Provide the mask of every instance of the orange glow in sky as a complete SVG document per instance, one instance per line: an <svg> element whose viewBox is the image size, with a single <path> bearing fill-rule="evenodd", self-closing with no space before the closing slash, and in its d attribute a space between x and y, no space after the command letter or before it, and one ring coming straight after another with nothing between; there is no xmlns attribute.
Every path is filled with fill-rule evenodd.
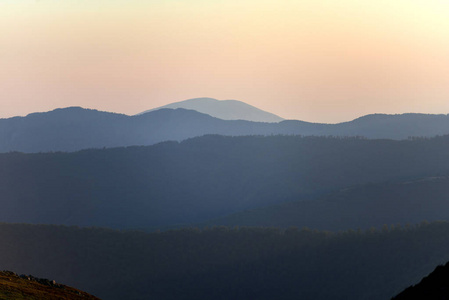
<svg viewBox="0 0 449 300"><path fill-rule="evenodd" d="M237 99L287 118L330 123L345 121L370 113L402 113L406 112L449 113L449 2L441 0L342 0L336 1L302 0L162 0L155 1L131 0L27 0L0 0L0 117L8 117L69 106L76 106L132 114L173 102L198 97L210 97L218 99Z"/></svg>

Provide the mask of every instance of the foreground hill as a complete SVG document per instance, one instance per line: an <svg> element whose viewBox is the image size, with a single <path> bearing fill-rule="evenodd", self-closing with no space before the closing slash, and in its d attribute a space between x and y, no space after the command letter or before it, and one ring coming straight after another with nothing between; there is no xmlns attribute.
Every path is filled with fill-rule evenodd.
<svg viewBox="0 0 449 300"><path fill-rule="evenodd" d="M115 228L149 228L184 223L200 222L245 210L287 202L312 199L351 186L389 181L394 182L411 181L422 178L449 175L449 136L430 139L400 141L283 136L259 137L238 137L207 136L180 142L167 142L152 146L91 150L69 153L24 154L20 153L0 154L0 182L1 200L0 221L110 227ZM406 215L402 205L408 205L406 199L398 199L385 188L382 193L372 193L393 200L388 206L392 215L401 216L397 221L411 222L416 220L416 207L427 202L426 192L413 200L415 209ZM383 203L381 199L364 199L361 205L354 203L356 197L348 193L348 199L342 208L354 205L354 210L364 212L360 219L372 220L373 209L362 210L364 203ZM432 193L430 188L422 190L434 195L439 191L444 194L446 190L443 185ZM445 201L441 196L434 203Z"/></svg>
<svg viewBox="0 0 449 300"><path fill-rule="evenodd" d="M156 299L176 300L191 299L232 299L236 300L251 299L285 299L346 300L389 299L427 274L437 265L449 260L449 223L433 223L403 228L397 227L378 230L329 233L291 228L286 231L272 228L247 228L231 229L223 227L202 230L190 229L152 233L58 226L0 224L0 265L4 268L45 278L58 278L59 282L80 288L103 299L115 300Z"/></svg>
<svg viewBox="0 0 449 300"><path fill-rule="evenodd" d="M197 98L173 103L157 108L145 111L144 113L165 108L174 109L180 108L194 110L220 119L229 120L242 120L258 122L279 122L284 120L283 118L268 112L264 111L240 101L234 100L218 100L211 98Z"/></svg>
<svg viewBox="0 0 449 300"><path fill-rule="evenodd" d="M350 122L335 124L317 124L291 120L277 123L255 122L239 120L222 120L193 110L179 109L162 109L135 116L109 113L74 107L43 113L36 113L23 117L18 117L7 119L0 119L0 152L18 151L31 153L36 152L66 151L74 151L91 148L115 147L139 145L150 145L165 141L180 141L190 138L210 134L216 134L233 136L254 135L271 135L282 134L286 135L321 136L361 136L373 138L406 139L411 136L426 137L449 134L449 116L443 115L406 114L402 115L369 115Z"/></svg>
<svg viewBox="0 0 449 300"><path fill-rule="evenodd" d="M432 177L409 181L395 183L391 182L361 185L343 189L312 200L291 202L237 213L232 215L206 222L200 225L251 226L262 226L285 227L293 226L335 231L353 228L367 229L373 226L378 228L386 224L413 224L425 220L429 221L444 220L449 220L449 177Z"/></svg>
<svg viewBox="0 0 449 300"><path fill-rule="evenodd" d="M437 300L449 299L449 263L446 263L444 266L440 265L431 273L420 281L418 284L411 286L403 291L391 300L412 300L416 299Z"/></svg>
<svg viewBox="0 0 449 300"><path fill-rule="evenodd" d="M84 299L89 300L100 300L98 298L76 289L57 283L53 280L43 279L32 277L34 276L18 275L9 271L2 271L0 274L0 299L29 300L80 300Z"/></svg>

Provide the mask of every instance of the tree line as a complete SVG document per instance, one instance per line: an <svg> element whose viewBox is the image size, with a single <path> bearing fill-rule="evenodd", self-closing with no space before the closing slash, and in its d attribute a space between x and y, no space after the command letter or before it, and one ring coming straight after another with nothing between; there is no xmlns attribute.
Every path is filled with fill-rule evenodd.
<svg viewBox="0 0 449 300"><path fill-rule="evenodd" d="M449 222L424 223L412 226L386 226L378 229L341 231L337 233L295 228L282 229L278 228L248 227L231 228L227 227L192 228L149 233L138 231L122 231L98 228L84 228L48 225L0 224L0 268L44 278L77 287L103 299L327 299L389 299L408 286L417 282L437 265L449 261L449 255L446 250L449 246Z"/></svg>

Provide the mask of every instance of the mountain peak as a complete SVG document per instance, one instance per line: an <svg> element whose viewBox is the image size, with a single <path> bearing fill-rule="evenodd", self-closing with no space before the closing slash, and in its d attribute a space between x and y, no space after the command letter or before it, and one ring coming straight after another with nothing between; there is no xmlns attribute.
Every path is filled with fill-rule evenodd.
<svg viewBox="0 0 449 300"><path fill-rule="evenodd" d="M273 123L283 121L284 119L274 114L267 112L241 101L235 100L216 100L218 99L203 97L205 98L195 98L173 103L146 111L140 114L143 114L152 111L164 108L169 108L173 109L180 108L194 110L218 118L225 120L243 120L259 122L268 122Z"/></svg>

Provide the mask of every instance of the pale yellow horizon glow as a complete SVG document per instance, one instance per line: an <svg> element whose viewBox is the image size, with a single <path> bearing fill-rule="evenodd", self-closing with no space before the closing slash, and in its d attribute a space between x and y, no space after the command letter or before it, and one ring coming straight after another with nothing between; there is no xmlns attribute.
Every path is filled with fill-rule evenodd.
<svg viewBox="0 0 449 300"><path fill-rule="evenodd" d="M317 0L239 0L182 0L147 1L129 0L68 0L10 1L0 0L0 118L50 110L59 107L76 106L132 114L173 102L199 97L240 100L286 118L329 123L347 121L369 113L449 113L449 3L441 0L358 0L323 1Z"/></svg>

